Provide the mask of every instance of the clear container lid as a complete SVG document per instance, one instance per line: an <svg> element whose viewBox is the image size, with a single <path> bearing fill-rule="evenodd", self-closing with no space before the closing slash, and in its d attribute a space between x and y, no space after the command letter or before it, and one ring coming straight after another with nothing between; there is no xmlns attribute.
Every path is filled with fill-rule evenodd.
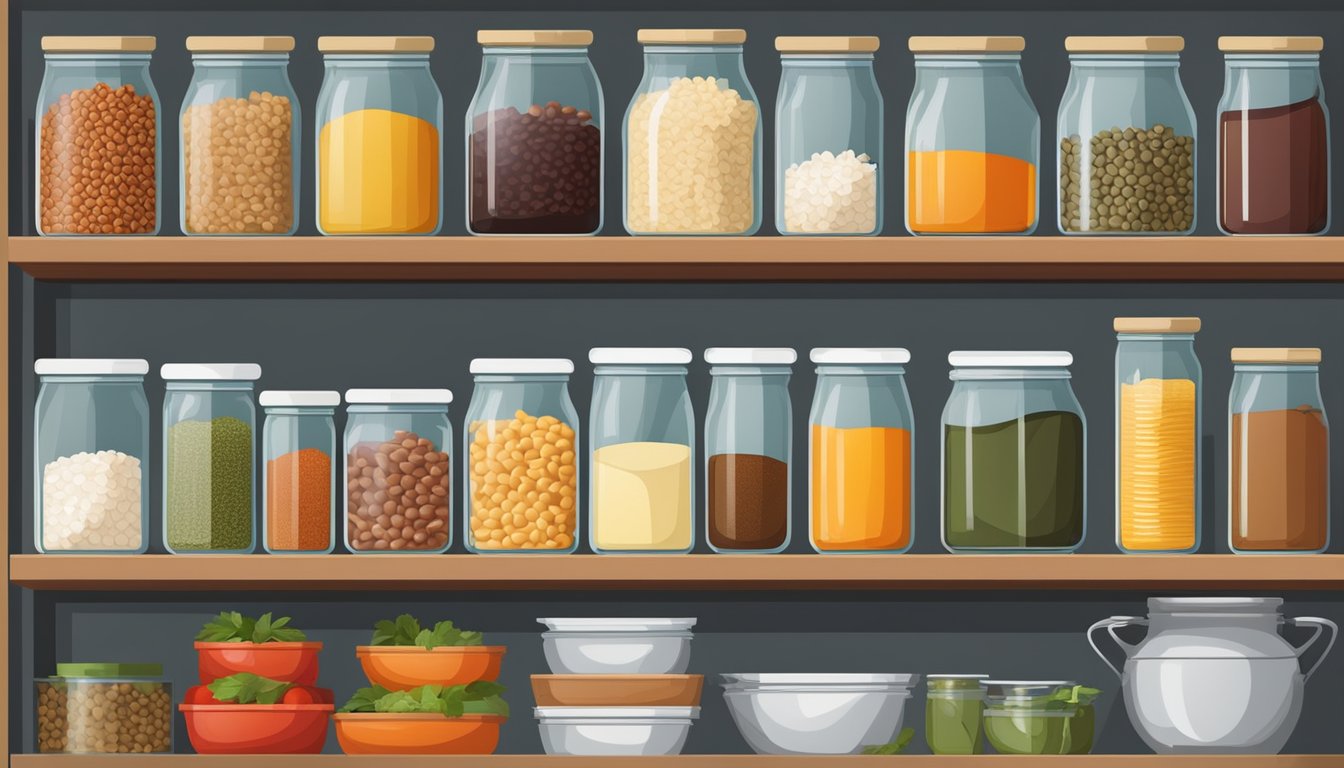
<svg viewBox="0 0 1344 768"><path fill-rule="evenodd" d="M792 365L797 359L797 352L791 348L718 347L705 349L704 360L711 365L748 366L769 366Z"/></svg>
<svg viewBox="0 0 1344 768"><path fill-rule="evenodd" d="M470 363L469 372L474 375L568 375L574 372L573 360L560 358L475 358Z"/></svg>
<svg viewBox="0 0 1344 768"><path fill-rule="evenodd" d="M744 29L718 28L706 28L704 29L638 29L637 34L637 42L646 45L743 45L748 35Z"/></svg>
<svg viewBox="0 0 1344 768"><path fill-rule="evenodd" d="M477 43L484 47L587 47L593 42L594 36L592 30L477 30Z"/></svg>
<svg viewBox="0 0 1344 768"><path fill-rule="evenodd" d="M146 53L154 51L156 47L156 38L152 36L42 36L41 41L42 50L47 53Z"/></svg>
<svg viewBox="0 0 1344 768"><path fill-rule="evenodd" d="M185 45L187 50L194 53L247 53L251 54L266 53L289 53L295 48L295 38L291 36L187 36Z"/></svg>
<svg viewBox="0 0 1344 768"><path fill-rule="evenodd" d="M292 391L269 390L259 393L258 402L262 407L334 407L340 404L340 393L336 391Z"/></svg>
<svg viewBox="0 0 1344 768"><path fill-rule="evenodd" d="M815 348L810 351L809 358L811 362L821 365L904 365L909 363L911 355L908 349L902 348Z"/></svg>
<svg viewBox="0 0 1344 768"><path fill-rule="evenodd" d="M148 373L149 367L148 362L143 359L58 358L43 358L35 361L34 366L35 375L44 376L142 376Z"/></svg>
<svg viewBox="0 0 1344 768"><path fill-rule="evenodd" d="M595 365L688 365L693 359L692 352L686 348L613 347L591 348L589 355L589 362Z"/></svg>
<svg viewBox="0 0 1344 768"><path fill-rule="evenodd" d="M980 683L990 677L985 674L929 674L926 678L927 686L930 692L973 692L981 695L985 691Z"/></svg>
<svg viewBox="0 0 1344 768"><path fill-rule="evenodd" d="M426 54L434 51L435 41L432 36L319 36L318 41L318 50L325 54Z"/></svg>
<svg viewBox="0 0 1344 768"><path fill-rule="evenodd" d="M1011 705L1024 706L1043 703L1058 692L1073 687L1075 681L1063 680L984 680L979 683L986 691L987 700L990 705Z"/></svg>
<svg viewBox="0 0 1344 768"><path fill-rule="evenodd" d="M453 393L447 389L426 389L401 388L397 389L348 389L345 393L346 404L355 405L447 405L453 403Z"/></svg>
<svg viewBox="0 0 1344 768"><path fill-rule="evenodd" d="M163 379L169 381L255 381L261 377L261 366L253 363L189 363L185 364L165 364L161 366L160 374Z"/></svg>

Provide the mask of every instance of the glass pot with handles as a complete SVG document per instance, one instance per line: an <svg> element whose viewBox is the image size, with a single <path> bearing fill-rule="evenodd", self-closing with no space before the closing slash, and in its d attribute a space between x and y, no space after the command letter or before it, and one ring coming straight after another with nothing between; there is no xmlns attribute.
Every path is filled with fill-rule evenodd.
<svg viewBox="0 0 1344 768"><path fill-rule="evenodd" d="M271 391L262 391L258 400L265 413L262 431L263 485L262 525L264 549L271 554L325 554L335 551L335 520L337 436L334 421L335 408L340 404L340 394L335 391Z"/></svg>

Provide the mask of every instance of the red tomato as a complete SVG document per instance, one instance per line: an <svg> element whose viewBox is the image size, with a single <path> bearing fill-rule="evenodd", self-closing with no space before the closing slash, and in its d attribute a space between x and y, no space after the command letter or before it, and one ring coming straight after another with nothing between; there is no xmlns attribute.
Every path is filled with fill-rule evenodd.
<svg viewBox="0 0 1344 768"><path fill-rule="evenodd" d="M223 703L216 700L210 690L205 685L196 685L187 689L183 702L185 704L201 704L206 705Z"/></svg>
<svg viewBox="0 0 1344 768"><path fill-rule="evenodd" d="M296 686L289 689L284 695L280 703L288 705L320 703L316 699L310 689L300 686Z"/></svg>

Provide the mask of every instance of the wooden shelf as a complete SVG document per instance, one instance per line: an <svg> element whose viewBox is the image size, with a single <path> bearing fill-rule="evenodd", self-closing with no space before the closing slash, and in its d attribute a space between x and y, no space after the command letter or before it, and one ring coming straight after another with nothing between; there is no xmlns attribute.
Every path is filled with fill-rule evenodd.
<svg viewBox="0 0 1344 768"><path fill-rule="evenodd" d="M368 555L68 556L35 554L10 556L10 582L34 590L185 591L304 589L318 590L569 589L911 589L1171 590L1175 589L1244 590L1344 590L1344 555L1259 557L1227 555L880 555L858 556L798 555L682 555L660 556L537 555Z"/></svg>
<svg viewBox="0 0 1344 768"><path fill-rule="evenodd" d="M1134 238L1029 237L733 238L528 238L418 237L396 238L191 238L166 236L119 239L9 237L8 260L36 278L56 280L216 280L239 281L277 280L640 281L746 281L759 282L899 280L904 281L1344 281L1344 238L1234 238L1230 237Z"/></svg>

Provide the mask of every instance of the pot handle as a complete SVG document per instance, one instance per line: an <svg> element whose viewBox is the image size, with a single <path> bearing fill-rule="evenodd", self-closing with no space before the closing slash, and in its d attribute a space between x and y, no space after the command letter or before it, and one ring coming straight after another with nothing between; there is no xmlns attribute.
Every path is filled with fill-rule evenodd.
<svg viewBox="0 0 1344 768"><path fill-rule="evenodd" d="M1287 620L1294 626L1301 626L1314 627L1316 631L1306 642L1296 649L1296 653L1299 659L1312 646L1316 643L1327 627L1330 631L1328 642L1316 661L1304 675L1304 682L1308 680L1324 661L1335 643L1338 635L1338 626L1331 620L1318 617L1295 617Z"/></svg>
<svg viewBox="0 0 1344 768"><path fill-rule="evenodd" d="M1097 622L1088 629L1087 634L1088 641L1094 651L1115 674L1118 678L1122 678L1121 670L1115 666L1097 644L1095 638L1096 631L1104 628L1113 641L1124 653L1127 660L1137 648L1137 644L1132 644L1120 639L1116 633L1117 628L1129 626L1148 626L1148 620L1142 617L1126 616L1113 616Z"/></svg>

